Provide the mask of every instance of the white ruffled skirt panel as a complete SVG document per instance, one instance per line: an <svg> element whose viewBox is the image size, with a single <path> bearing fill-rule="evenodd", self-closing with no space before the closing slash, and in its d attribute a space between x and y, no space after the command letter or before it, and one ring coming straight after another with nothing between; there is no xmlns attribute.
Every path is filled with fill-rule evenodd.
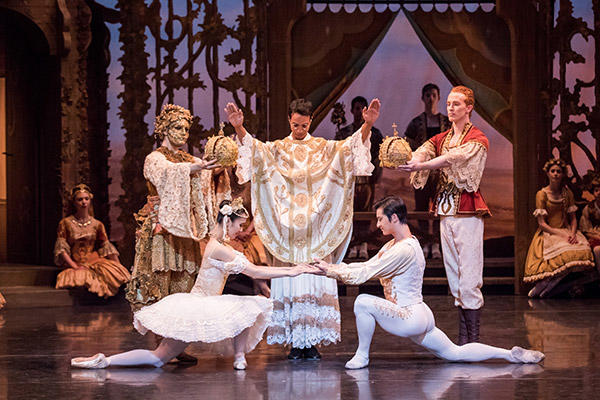
<svg viewBox="0 0 600 400"><path fill-rule="evenodd" d="M177 293L166 297L154 304L143 308L134 314L133 325L142 334L150 331L160 336L190 343L199 342L210 345L207 350L211 352L226 355L233 355L233 339L245 330L249 328L245 349L246 353L251 351L262 340L263 334L270 322L273 309L273 304L271 300L260 296L238 296L232 295L206 296L190 293Z"/></svg>

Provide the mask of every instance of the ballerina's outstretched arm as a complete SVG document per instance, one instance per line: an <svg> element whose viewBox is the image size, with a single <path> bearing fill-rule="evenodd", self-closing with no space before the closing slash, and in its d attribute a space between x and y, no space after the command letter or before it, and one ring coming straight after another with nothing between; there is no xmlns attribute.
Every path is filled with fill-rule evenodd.
<svg viewBox="0 0 600 400"><path fill-rule="evenodd" d="M252 263L248 260L240 253L236 253L228 246L216 242L214 247L211 248L210 258L215 261L222 263L222 266L227 272L232 274L241 273L255 279L270 279L284 277L292 277L307 273L321 274L321 270L314 266L306 264L302 264L291 267L282 267L258 266Z"/></svg>

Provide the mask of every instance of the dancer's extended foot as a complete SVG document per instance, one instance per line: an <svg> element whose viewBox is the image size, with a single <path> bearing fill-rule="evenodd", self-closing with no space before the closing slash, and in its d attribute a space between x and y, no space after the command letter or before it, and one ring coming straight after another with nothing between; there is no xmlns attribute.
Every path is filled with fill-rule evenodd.
<svg viewBox="0 0 600 400"><path fill-rule="evenodd" d="M541 352L533 350L529 350L516 346L511 349L511 355L513 359L513 362L518 363L539 363L544 359L545 355Z"/></svg>
<svg viewBox="0 0 600 400"><path fill-rule="evenodd" d="M236 355L233 364L233 368L237 370L245 370L247 366L247 362L244 354L240 355Z"/></svg>
<svg viewBox="0 0 600 400"><path fill-rule="evenodd" d="M71 359L71 366L76 368L99 369L105 368L109 366L109 362L103 353L99 353L91 357L83 357L75 358Z"/></svg>
<svg viewBox="0 0 600 400"><path fill-rule="evenodd" d="M345 366L346 369L359 369L367 367L369 363L369 359L368 356L365 356L357 352L353 357L353 358L346 363Z"/></svg>
<svg viewBox="0 0 600 400"><path fill-rule="evenodd" d="M309 360L318 360L322 359L320 354L315 346L311 346L311 347L303 349L302 354L304 359Z"/></svg>

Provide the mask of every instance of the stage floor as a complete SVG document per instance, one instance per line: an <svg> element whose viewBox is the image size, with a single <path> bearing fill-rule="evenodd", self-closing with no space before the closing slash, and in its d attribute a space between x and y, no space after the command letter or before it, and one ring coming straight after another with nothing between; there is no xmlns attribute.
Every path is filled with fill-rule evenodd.
<svg viewBox="0 0 600 400"><path fill-rule="evenodd" d="M115 303L108 306L89 306L6 310L0 311L0 399L240 399L433 399L442 398L479 399L511 399L596 398L600 380L599 346L600 342L600 299L528 301L524 296L487 296L482 321L482 342L509 348L518 345L544 351L547 359L540 365L520 365L497 362L473 364L452 364L437 359L408 340L392 336L377 328L372 348L370 366L364 370L346 371L344 365L357 346L351 298L341 298L343 341L339 344L322 348L323 361L317 362L290 362L285 359L286 352L282 348L261 343L248 357L249 366L246 371L233 371L232 360L199 354L191 347L190 352L200 357L198 365L185 368L171 364L160 369L140 368L97 370L78 370L69 368L69 359L74 356L91 355L101 351L108 354L151 345L151 340L136 333L131 326L131 316L126 303ZM454 340L456 335L456 310L447 296L427 296L426 301L435 314L438 326Z"/></svg>

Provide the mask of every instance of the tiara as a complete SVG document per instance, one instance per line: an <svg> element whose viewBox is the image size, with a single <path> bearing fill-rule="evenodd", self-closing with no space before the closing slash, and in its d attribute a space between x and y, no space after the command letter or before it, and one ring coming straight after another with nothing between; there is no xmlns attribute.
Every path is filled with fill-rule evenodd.
<svg viewBox="0 0 600 400"><path fill-rule="evenodd" d="M221 207L219 211L222 215L227 216L234 214L238 216L238 217L247 218L249 217L249 212L244 208L243 201L241 197L237 197L237 198L233 200L230 204L226 204Z"/></svg>
<svg viewBox="0 0 600 400"><path fill-rule="evenodd" d="M79 184L72 188L71 193L71 197L74 198L78 192L83 192L87 193L90 197L91 198L93 198L93 195L90 188L86 185L82 183Z"/></svg>

